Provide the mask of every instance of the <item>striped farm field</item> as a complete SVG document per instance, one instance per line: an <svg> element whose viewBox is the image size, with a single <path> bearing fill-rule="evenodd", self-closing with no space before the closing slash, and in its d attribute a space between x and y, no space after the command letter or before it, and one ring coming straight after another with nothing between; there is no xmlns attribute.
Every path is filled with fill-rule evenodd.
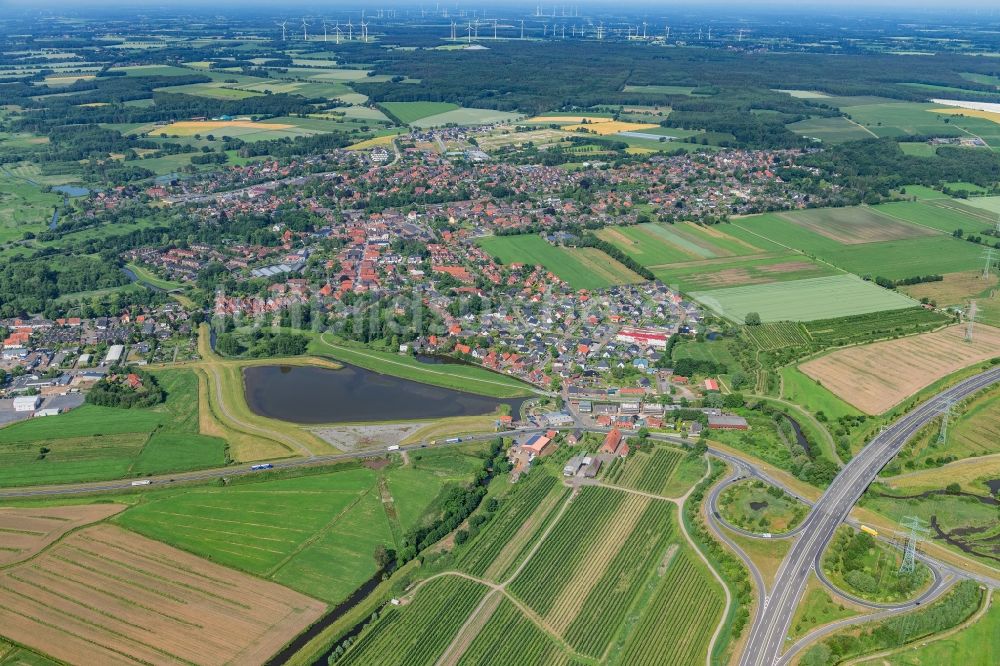
<svg viewBox="0 0 1000 666"><path fill-rule="evenodd" d="M418 666L435 664L488 590L485 586L467 579L454 576L445 576L431 581L418 590L412 602L398 607L389 607L378 621L364 631L341 659L337 661L338 666L349 666L355 664L378 664L382 666Z"/></svg>
<svg viewBox="0 0 1000 666"><path fill-rule="evenodd" d="M82 664L193 664L262 663L323 614L326 604L270 582L262 581L112 525L98 524L71 533L37 556L0 572L0 606L3 616L3 637L43 652L63 662Z"/></svg>
<svg viewBox="0 0 1000 666"><path fill-rule="evenodd" d="M507 570L511 563L515 561L522 550L529 546L531 538L542 528L546 514L554 508L568 491L556 482L555 477L547 474L532 474L518 483L513 490L501 499L501 506L485 528L456 554L458 565L461 570L478 577L496 578Z"/></svg>
<svg viewBox="0 0 1000 666"><path fill-rule="evenodd" d="M684 455L682 451L662 446L644 447L634 454L625 459L615 461L608 473L607 481L616 485L654 494L663 494L675 469Z"/></svg>
<svg viewBox="0 0 1000 666"><path fill-rule="evenodd" d="M792 322L773 322L754 326L748 326L743 329L745 335L760 349L764 351L770 351L808 344L809 339L801 324Z"/></svg>
<svg viewBox="0 0 1000 666"><path fill-rule="evenodd" d="M627 497L624 492L600 487L587 487L582 489L524 569L508 588L511 593L544 617L552 610L560 593L569 585L577 571L586 569L586 557L595 535L606 532Z"/></svg>
<svg viewBox="0 0 1000 666"><path fill-rule="evenodd" d="M728 257L655 266L650 269L658 279L683 291L690 292L739 286L757 285L822 277L841 274L836 268L816 262L805 256L788 252L783 254L767 254L742 257Z"/></svg>
<svg viewBox="0 0 1000 666"><path fill-rule="evenodd" d="M662 664L664 655L670 655L669 663L673 666L704 665L707 648L724 606L723 592L687 551L682 549L675 555L652 598L627 642L618 663L639 666Z"/></svg>
<svg viewBox="0 0 1000 666"><path fill-rule="evenodd" d="M596 581L589 580L591 586L583 601L574 603L580 609L565 632L566 641L579 653L595 658L602 658L618 632L626 615L655 566L663 559L673 535L673 520L674 504L653 500L643 503L646 507L625 540L613 544L618 550ZM593 559L594 570L585 572L586 577L596 576L602 561Z"/></svg>
<svg viewBox="0 0 1000 666"><path fill-rule="evenodd" d="M965 341L965 326L955 325L932 332L842 349L799 365L802 372L845 401L867 414L879 414L884 412L938 380L973 364L996 357L1000 348L1000 329L978 324L972 342Z"/></svg>
<svg viewBox="0 0 1000 666"><path fill-rule="evenodd" d="M921 226L906 223L897 218L884 215L876 207L858 206L859 207L809 209L777 214L786 220L839 243L848 245L913 238L934 235L935 231Z"/></svg>
<svg viewBox="0 0 1000 666"><path fill-rule="evenodd" d="M570 662L569 657L554 640L523 615L515 605L505 598L458 662L459 666L509 666L513 664L543 664L547 666L564 666Z"/></svg>
<svg viewBox="0 0 1000 666"><path fill-rule="evenodd" d="M851 275L842 274L827 277L736 287L691 293L692 297L719 314L735 322L742 322L749 312L758 312L763 322L786 321L804 321L845 316L887 310L895 310L913 307L918 303L902 294L882 288Z"/></svg>

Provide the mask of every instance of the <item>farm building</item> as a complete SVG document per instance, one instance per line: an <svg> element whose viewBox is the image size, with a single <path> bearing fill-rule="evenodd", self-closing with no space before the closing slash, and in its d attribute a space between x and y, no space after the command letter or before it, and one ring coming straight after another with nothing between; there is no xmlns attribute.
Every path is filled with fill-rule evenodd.
<svg viewBox="0 0 1000 666"><path fill-rule="evenodd" d="M599 458L589 458L584 458L584 465L582 473L585 478L595 478L598 474L602 465L602 460Z"/></svg>
<svg viewBox="0 0 1000 666"><path fill-rule="evenodd" d="M709 378L704 381L704 386L706 391L711 392L719 392L719 385L717 380Z"/></svg>
<svg viewBox="0 0 1000 666"><path fill-rule="evenodd" d="M526 453L532 458L538 456L543 455L549 451L553 443L552 438L547 435L539 435L531 436L525 443L519 445L520 451Z"/></svg>
<svg viewBox="0 0 1000 666"><path fill-rule="evenodd" d="M708 420L709 428L719 430L747 430L749 426L747 421L742 417L734 415L723 415L709 415Z"/></svg>
<svg viewBox="0 0 1000 666"><path fill-rule="evenodd" d="M13 407L16 412L26 412L33 411L41 404L41 398L38 396L20 396L13 399Z"/></svg>
<svg viewBox="0 0 1000 666"><path fill-rule="evenodd" d="M544 414L545 421L549 424L555 427L572 425L574 421L572 416L564 412L551 412Z"/></svg>
<svg viewBox="0 0 1000 666"><path fill-rule="evenodd" d="M576 456L569 459L563 469L563 476L574 476L583 468L585 457L583 456Z"/></svg>
<svg viewBox="0 0 1000 666"><path fill-rule="evenodd" d="M581 400L579 403L579 411L582 413L591 413L593 410L593 405L591 401L585 400Z"/></svg>
<svg viewBox="0 0 1000 666"><path fill-rule="evenodd" d="M623 457L627 456L629 452L629 446L624 441L623 435L619 429L615 426L607 435L600 449L600 453L615 455L619 455Z"/></svg>

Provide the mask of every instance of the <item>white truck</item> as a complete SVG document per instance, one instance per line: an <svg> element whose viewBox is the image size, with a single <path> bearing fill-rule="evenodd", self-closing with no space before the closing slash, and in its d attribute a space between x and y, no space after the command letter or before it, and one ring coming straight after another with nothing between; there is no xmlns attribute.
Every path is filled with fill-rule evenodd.
<svg viewBox="0 0 1000 666"><path fill-rule="evenodd" d="M387 451L391 452L400 450L400 446L398 445L391 445L387 447Z"/></svg>

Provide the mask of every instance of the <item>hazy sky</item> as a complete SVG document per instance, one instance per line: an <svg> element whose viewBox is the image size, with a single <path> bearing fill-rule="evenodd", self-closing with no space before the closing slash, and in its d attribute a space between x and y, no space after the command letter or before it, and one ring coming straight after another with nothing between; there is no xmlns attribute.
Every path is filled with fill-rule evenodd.
<svg viewBox="0 0 1000 666"><path fill-rule="evenodd" d="M695 6L690 2L673 1L637 0L622 2L609 2L605 0L556 0L556 6L613 7L619 10L623 7L671 9L675 8L693 11L706 6L724 6L735 9L740 8L751 14L755 8L819 9L829 13L843 13L838 10L889 8L905 10L934 11L951 11L962 8L998 10L998 0L951 0L944 5L938 0L757 0L753 3L728 0L700 0ZM0 0L0 8L36 9L53 8L71 8L85 14L87 8L116 7L140 9L153 7L167 9L172 7L199 8L209 11L216 9L230 10L238 7L275 8L277 4L264 0L212 0L207 3L203 0L83 0ZM433 0L406 2L394 2L390 0L354 1L287 0L278 4L285 10L296 6L348 9L400 7L433 7L437 3ZM459 2L440 2L440 6L475 8L479 7L498 8L502 6L521 8L534 7L537 3L531 0L514 2L494 2L470 0ZM553 2L549 0L539 4L552 6Z"/></svg>

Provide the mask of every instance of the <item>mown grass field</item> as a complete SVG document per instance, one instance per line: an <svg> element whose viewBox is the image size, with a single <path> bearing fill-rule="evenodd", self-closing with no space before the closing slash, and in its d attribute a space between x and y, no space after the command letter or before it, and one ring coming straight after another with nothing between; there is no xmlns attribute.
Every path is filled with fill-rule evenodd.
<svg viewBox="0 0 1000 666"><path fill-rule="evenodd" d="M541 266L569 284L572 288L594 290L622 284L643 282L641 277L602 252L593 248L569 248L551 245L538 235L519 235L515 236L494 236L481 239L478 245L505 264L517 263Z"/></svg>
<svg viewBox="0 0 1000 666"><path fill-rule="evenodd" d="M728 232L733 228L729 225L703 226L687 223L668 225L650 223L623 227L607 227L598 232L598 236L614 245L644 266L653 267L699 260L760 254L771 248L768 243L755 244L752 238L739 237Z"/></svg>
<svg viewBox="0 0 1000 666"><path fill-rule="evenodd" d="M428 116L424 116L409 123L413 126L419 128L442 127L448 125L470 126L512 122L520 118L521 114L485 109L461 107Z"/></svg>
<svg viewBox="0 0 1000 666"><path fill-rule="evenodd" d="M827 277L721 289L692 293L693 297L714 311L735 322L742 322L748 312L757 312L764 322L785 321L806 321L912 307L916 304L911 298L848 275L836 275Z"/></svg>
<svg viewBox="0 0 1000 666"><path fill-rule="evenodd" d="M445 451L445 457L435 461L436 452L422 452L423 460L411 468L397 463L379 470L356 466L321 474L288 479L250 480L226 487L200 488L155 494L117 518L123 526L211 560L269 579L329 602L339 602L377 571L373 551L379 544L395 549L399 538L428 514L442 490L451 484L468 482L479 458ZM391 500L383 496L383 486Z"/></svg>
<svg viewBox="0 0 1000 666"><path fill-rule="evenodd" d="M168 394L165 404L147 409L121 409L84 405L65 414L18 422L0 430L0 486L14 486L78 482L160 474L223 465L227 462L226 442L219 438L199 434L198 380L193 372L181 370L157 372L157 377ZM40 452L43 446L50 450L42 456Z"/></svg>
<svg viewBox="0 0 1000 666"><path fill-rule="evenodd" d="M807 514L808 508L783 491L776 492L762 482L754 480L744 480L727 487L719 497L719 512L727 522L743 529L759 533L785 533L798 526Z"/></svg>
<svg viewBox="0 0 1000 666"><path fill-rule="evenodd" d="M836 268L815 261L803 255L787 252L783 254L729 258L672 264L650 268L655 276L669 286L673 286L687 293L720 289L742 285L758 285L815 278L841 274Z"/></svg>

